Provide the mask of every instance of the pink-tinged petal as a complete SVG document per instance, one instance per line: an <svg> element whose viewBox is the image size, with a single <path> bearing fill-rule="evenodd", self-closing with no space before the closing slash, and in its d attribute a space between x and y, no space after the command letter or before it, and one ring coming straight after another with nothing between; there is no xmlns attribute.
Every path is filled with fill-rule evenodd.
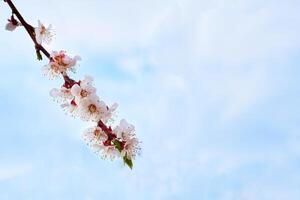
<svg viewBox="0 0 300 200"><path fill-rule="evenodd" d="M42 25L41 21L39 19L38 21L38 27L41 27Z"/></svg>
<svg viewBox="0 0 300 200"><path fill-rule="evenodd" d="M77 84L74 84L71 89L71 94L76 97L79 96L80 96L81 91L81 87Z"/></svg>
<svg viewBox="0 0 300 200"><path fill-rule="evenodd" d="M95 80L94 79L93 77L89 75L85 75L84 80L87 82L91 83Z"/></svg>
<svg viewBox="0 0 300 200"><path fill-rule="evenodd" d="M118 105L119 104L115 103L114 104L110 106L109 110L112 112L113 112L117 109Z"/></svg>
<svg viewBox="0 0 300 200"><path fill-rule="evenodd" d="M55 88L50 91L50 96L54 98L58 97L60 92L58 89Z"/></svg>
<svg viewBox="0 0 300 200"><path fill-rule="evenodd" d="M73 58L73 59L77 61L80 61L81 59L81 57L77 55Z"/></svg>
<svg viewBox="0 0 300 200"><path fill-rule="evenodd" d="M6 24L5 29L9 31L14 31L15 30L17 26L10 22Z"/></svg>

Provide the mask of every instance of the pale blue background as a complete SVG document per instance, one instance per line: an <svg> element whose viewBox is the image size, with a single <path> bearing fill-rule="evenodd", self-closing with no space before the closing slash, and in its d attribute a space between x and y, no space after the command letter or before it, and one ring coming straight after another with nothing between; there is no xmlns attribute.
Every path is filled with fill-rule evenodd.
<svg viewBox="0 0 300 200"><path fill-rule="evenodd" d="M39 18L46 24L52 23L56 31L56 38L47 49L52 50L64 49L73 55L80 54L83 59L74 78L78 79L87 74L94 75L99 96L108 103L119 102L118 119L124 118L136 125L137 135L142 141L143 154L136 159L133 171L123 166L121 161L110 162L99 159L87 148L81 139L81 132L90 125L67 116L49 96L49 90L60 85L62 80L51 81L41 75L41 68L47 61L39 62L35 60L33 45L23 29L11 33L2 29L0 33L0 110L0 199L45 200L95 200L101 199L130 200L294 200L300 199L300 58L300 1L296 0L211 0L109 0L63 0L27 1L15 0L16 5L30 23L36 25ZM2 1L0 5L0 23L3 28L11 11Z"/></svg>

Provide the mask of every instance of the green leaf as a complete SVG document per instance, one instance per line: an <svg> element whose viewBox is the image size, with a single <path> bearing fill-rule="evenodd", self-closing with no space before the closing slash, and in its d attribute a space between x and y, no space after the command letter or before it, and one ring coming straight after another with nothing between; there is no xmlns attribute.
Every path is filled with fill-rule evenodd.
<svg viewBox="0 0 300 200"><path fill-rule="evenodd" d="M133 168L133 163L131 159L127 158L127 156L126 154L123 158L124 163L131 169Z"/></svg>
<svg viewBox="0 0 300 200"><path fill-rule="evenodd" d="M42 60L42 56L39 50L36 51L37 58L38 60Z"/></svg>
<svg viewBox="0 0 300 200"><path fill-rule="evenodd" d="M118 150L120 153L122 149L121 148L121 143L117 140L116 139L112 141L112 142L117 150Z"/></svg>

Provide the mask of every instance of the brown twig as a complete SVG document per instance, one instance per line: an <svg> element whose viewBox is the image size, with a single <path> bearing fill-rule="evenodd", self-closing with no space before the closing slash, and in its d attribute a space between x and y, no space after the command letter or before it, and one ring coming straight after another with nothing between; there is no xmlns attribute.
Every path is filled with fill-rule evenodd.
<svg viewBox="0 0 300 200"><path fill-rule="evenodd" d="M37 54L40 54L40 50L50 61L51 59L51 57L49 52L41 45L37 43L34 30L34 27L29 24L25 21L23 17L15 6L12 2L11 0L4 0L9 6L11 9L13 14L16 15L16 16L27 32L31 38L35 46L35 47ZM112 135L112 131L110 127L107 127L101 120L98 122L98 126L109 136ZM72 85L79 82L74 81L73 79L69 78L69 76L65 74L62 74L63 77L66 85L67 85L70 87Z"/></svg>
<svg viewBox="0 0 300 200"><path fill-rule="evenodd" d="M9 6L11 9L13 14L15 14L18 19L25 29L31 38L34 43L36 51L41 51L49 60L50 58L50 53L41 45L37 43L35 36L34 29L31 25L26 22L18 10L12 2L11 0L4 0Z"/></svg>

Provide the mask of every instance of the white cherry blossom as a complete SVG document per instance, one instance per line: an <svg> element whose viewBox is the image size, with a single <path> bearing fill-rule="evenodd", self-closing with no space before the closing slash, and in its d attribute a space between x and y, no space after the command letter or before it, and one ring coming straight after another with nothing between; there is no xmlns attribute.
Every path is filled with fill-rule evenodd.
<svg viewBox="0 0 300 200"><path fill-rule="evenodd" d="M66 55L65 51L53 51L51 55L50 54L51 57L50 62L42 68L43 74L46 75L51 76L49 77L54 78L66 73L68 71L76 72L75 67L75 66L78 60L80 60L82 59L78 56L74 56L76 57L72 58Z"/></svg>
<svg viewBox="0 0 300 200"><path fill-rule="evenodd" d="M130 124L124 119L123 118L120 122L119 126L116 126L115 130L114 128L114 132L117 136L119 138L125 141L129 139L134 136L135 127L131 124Z"/></svg>
<svg viewBox="0 0 300 200"><path fill-rule="evenodd" d="M128 159L132 159L135 158L136 155L140 153L139 141L138 140L135 136L134 131L135 131L135 127L131 124L130 124L124 119L122 119L119 125L115 127L116 128L112 131L118 136L116 137L122 140L122 142L125 142L124 146L121 152L122 157L126 156Z"/></svg>
<svg viewBox="0 0 300 200"><path fill-rule="evenodd" d="M86 140L91 140L91 142L87 144L91 147L91 148L93 152L100 156L103 159L109 159L113 160L115 157L119 157L120 155L120 154L117 149L113 146L109 145L108 146L104 145L102 141L100 140L94 140L94 138L88 137L90 138L86 138Z"/></svg>
<svg viewBox="0 0 300 200"><path fill-rule="evenodd" d="M93 95L83 99L82 100L79 105L79 114L81 119L87 121L95 121L95 122L99 121L101 117L101 113L103 112L105 104L104 102L99 100L99 98L95 95Z"/></svg>
<svg viewBox="0 0 300 200"><path fill-rule="evenodd" d="M109 159L113 160L116 157L120 156L120 154L118 150L113 146L103 146L102 148L101 157L104 159Z"/></svg>
<svg viewBox="0 0 300 200"><path fill-rule="evenodd" d="M76 117L78 114L78 105L76 104L75 103L73 99L72 101L61 104L61 107L66 113L72 115L70 116Z"/></svg>
<svg viewBox="0 0 300 200"><path fill-rule="evenodd" d="M101 130L101 128L96 126L96 127L89 128L84 131L83 136L82 136L84 141L90 146L92 146L97 143L100 144L107 140L108 138L108 137L105 132Z"/></svg>
<svg viewBox="0 0 300 200"><path fill-rule="evenodd" d="M18 26L18 24L16 25L11 21L10 21L6 24L5 29L9 31L14 31Z"/></svg>
<svg viewBox="0 0 300 200"><path fill-rule="evenodd" d="M115 103L110 106L106 106L105 104L105 109L102 110L101 115L101 119L105 124L108 121L113 121L112 117L115 110L117 109L118 105L119 104Z"/></svg>
<svg viewBox="0 0 300 200"><path fill-rule="evenodd" d="M120 155L120 154L117 149L116 150L114 146L106 146L102 143L93 143L91 147L94 152L95 153L101 157L103 159L108 159L112 160L116 157L119 157Z"/></svg>
<svg viewBox="0 0 300 200"><path fill-rule="evenodd" d="M75 97L71 94L71 90L67 88L62 86L60 89L56 88L53 88L50 92L50 96L57 100L59 102L65 102L74 98Z"/></svg>
<svg viewBox="0 0 300 200"><path fill-rule="evenodd" d="M99 120L103 120L101 121L105 122L112 118L112 113L114 112L117 107L117 104L114 104L110 107L107 106L104 101L100 100L99 99L96 95L91 95L86 98L84 98L80 101L79 106L79 114L82 120L89 121L93 121L98 122Z"/></svg>
<svg viewBox="0 0 300 200"><path fill-rule="evenodd" d="M122 157L125 156L129 159L131 160L135 158L136 156L136 155L140 154L140 151L139 142L137 138L129 138L131 139L127 139L126 144L125 142L124 148L121 152Z"/></svg>
<svg viewBox="0 0 300 200"><path fill-rule="evenodd" d="M14 31L17 27L23 25L17 21L14 17L14 16L13 14L9 20L8 18L8 23L6 24L5 29L9 31Z"/></svg>
<svg viewBox="0 0 300 200"><path fill-rule="evenodd" d="M96 90L97 89L93 87L92 84L93 79L91 77L87 76L79 83L81 84L74 84L72 88L71 89L71 94L75 97L75 101L76 103L80 103L81 100L90 96L91 95L95 95Z"/></svg>
<svg viewBox="0 0 300 200"><path fill-rule="evenodd" d="M51 24L50 24L47 29L40 21L39 19L38 22L38 27L35 28L35 32L36 40L38 44L42 44L44 41L47 45L48 44L52 41L53 35L51 31L52 31L52 27Z"/></svg>

